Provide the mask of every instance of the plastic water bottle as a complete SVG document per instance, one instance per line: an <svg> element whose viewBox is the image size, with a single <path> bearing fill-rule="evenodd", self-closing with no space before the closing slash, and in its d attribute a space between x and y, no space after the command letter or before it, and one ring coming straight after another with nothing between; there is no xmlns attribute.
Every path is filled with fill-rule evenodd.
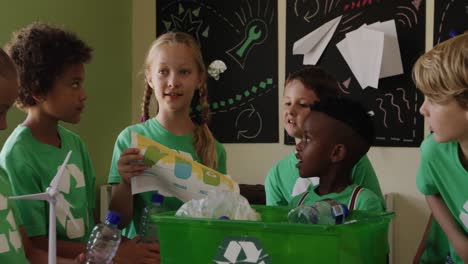
<svg viewBox="0 0 468 264"><path fill-rule="evenodd" d="M96 225L93 230L89 239L87 246L86 260L85 264L106 264L110 262L114 256L120 243L121 239L121 231L117 227L120 220L120 215L116 212L112 211L108 211L105 223L101 223Z"/></svg>
<svg viewBox="0 0 468 264"><path fill-rule="evenodd" d="M291 210L288 214L289 223L319 224L330 225L340 224L344 223L346 217L348 213L348 209L346 205L341 204L336 201L328 199L326 200L318 201L311 205L302 205L298 207Z"/></svg>
<svg viewBox="0 0 468 264"><path fill-rule="evenodd" d="M158 236L158 232L157 227L155 223L150 220L152 215L160 213L164 211L163 204L164 196L157 193L153 193L151 199L151 203L143 209L143 213L141 219L141 241L139 242L146 243L154 243L159 241Z"/></svg>

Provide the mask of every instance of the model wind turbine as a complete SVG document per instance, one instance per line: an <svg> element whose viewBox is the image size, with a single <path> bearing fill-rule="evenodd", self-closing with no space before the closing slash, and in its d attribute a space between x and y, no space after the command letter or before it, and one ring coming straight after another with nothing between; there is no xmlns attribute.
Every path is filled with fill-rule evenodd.
<svg viewBox="0 0 468 264"><path fill-rule="evenodd" d="M27 195L15 196L9 197L9 199L18 200L43 200L49 202L50 207L49 211L49 218L48 259L48 264L56 264L56 207L57 202L65 212L72 222L72 223L78 230L78 227L68 207L64 206L65 202L64 198L59 189L57 189L61 178L65 170L66 165L71 155L72 151L69 151L63 163L59 169L57 173L52 180L49 186L44 193L40 193Z"/></svg>

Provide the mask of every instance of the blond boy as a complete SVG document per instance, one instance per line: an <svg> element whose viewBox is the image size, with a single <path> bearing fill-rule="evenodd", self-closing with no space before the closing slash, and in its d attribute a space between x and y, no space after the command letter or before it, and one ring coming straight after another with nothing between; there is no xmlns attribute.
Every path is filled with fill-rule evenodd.
<svg viewBox="0 0 468 264"><path fill-rule="evenodd" d="M425 139L421 146L421 162L417 176L417 187L425 196L430 209L450 241L450 247L448 259L454 263L468 263L468 32L440 44L419 58L413 69L413 77L417 87L425 94L425 100L419 111L425 116L433 133Z"/></svg>

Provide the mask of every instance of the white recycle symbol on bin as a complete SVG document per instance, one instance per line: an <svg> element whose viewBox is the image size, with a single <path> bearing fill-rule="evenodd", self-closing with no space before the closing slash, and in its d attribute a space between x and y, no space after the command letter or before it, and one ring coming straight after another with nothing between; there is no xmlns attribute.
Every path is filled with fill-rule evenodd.
<svg viewBox="0 0 468 264"><path fill-rule="evenodd" d="M262 264L267 264L271 263L269 255L266 253L257 239L252 237L228 237L221 243L219 247L217 256L213 259L213 263L220 264L245 264L249 263Z"/></svg>

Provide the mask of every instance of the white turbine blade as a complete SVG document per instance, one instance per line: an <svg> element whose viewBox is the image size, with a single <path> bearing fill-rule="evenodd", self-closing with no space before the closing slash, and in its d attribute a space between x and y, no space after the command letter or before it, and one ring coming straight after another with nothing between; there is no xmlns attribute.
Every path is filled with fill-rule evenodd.
<svg viewBox="0 0 468 264"><path fill-rule="evenodd" d="M27 195L13 196L8 197L9 199L16 200L41 200L50 201L52 197L47 193L46 192L44 193L31 194Z"/></svg>
<svg viewBox="0 0 468 264"><path fill-rule="evenodd" d="M64 161L59 169L57 173L54 177L50 185L50 186L54 192L57 188L57 186L63 174L69 159L71 155L72 151L69 151Z"/></svg>
<svg viewBox="0 0 468 264"><path fill-rule="evenodd" d="M64 210L69 219L77 230L79 227L69 209L70 205L68 203L64 198L62 194L60 194L55 198L57 199L57 203L56 204L61 207L60 208Z"/></svg>

